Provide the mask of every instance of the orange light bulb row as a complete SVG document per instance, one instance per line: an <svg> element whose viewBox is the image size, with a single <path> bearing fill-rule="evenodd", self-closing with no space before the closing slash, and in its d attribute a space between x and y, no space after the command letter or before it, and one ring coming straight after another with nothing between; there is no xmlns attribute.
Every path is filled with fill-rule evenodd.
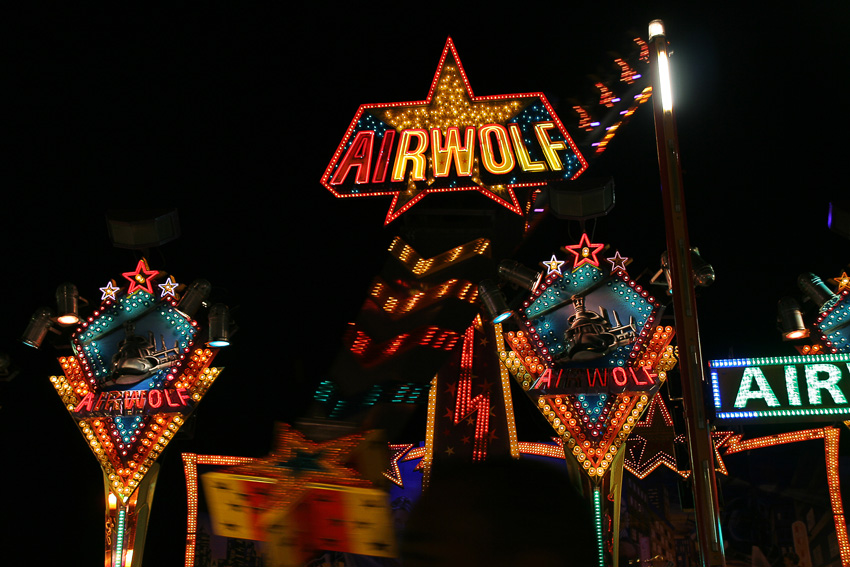
<svg viewBox="0 0 850 567"><path fill-rule="evenodd" d="M200 455L192 453L183 453L184 471L186 477L187 493L187 540L185 560L185 567L194 567L197 532L198 484L197 465L233 466L250 463L256 460L255 458L209 455Z"/></svg>
<svg viewBox="0 0 850 567"><path fill-rule="evenodd" d="M417 277L422 277L449 266L454 262L466 260L477 255L489 255L490 241L484 238L480 238L454 248L429 259L423 258L410 246L397 236L392 242L388 250L392 255Z"/></svg>
<svg viewBox="0 0 850 567"><path fill-rule="evenodd" d="M543 373L546 368L544 363L537 355L524 332L520 331L515 332L511 331L507 333L506 339L512 350L511 351L499 350L500 359L504 365L522 386L524 390L528 390L539 375Z"/></svg>
<svg viewBox="0 0 850 567"><path fill-rule="evenodd" d="M72 386L64 377L58 376L51 376L50 380L52 384L61 398L62 402L69 411L73 411L79 400Z"/></svg>
<svg viewBox="0 0 850 567"><path fill-rule="evenodd" d="M648 101L652 94L652 86L647 86L640 94L636 96L631 106L622 114L622 118L614 124L608 127L605 136L598 142L593 144L596 148L596 153L602 153L613 138L620 127L636 112L640 105Z"/></svg>
<svg viewBox="0 0 850 567"><path fill-rule="evenodd" d="M434 442L434 432L436 421L437 395L437 389L438 379L435 375L431 382L429 390L426 423L426 429L424 451L421 462L422 472L422 487L423 491L427 489L430 483L431 470L431 466L433 462Z"/></svg>
<svg viewBox="0 0 850 567"><path fill-rule="evenodd" d="M78 360L75 356L59 357L60 364L66 378L73 388L76 395L81 398L90 392L90 385L84 376Z"/></svg>
<svg viewBox="0 0 850 567"><path fill-rule="evenodd" d="M742 440L742 435L734 435L726 445L726 454L734 453L789 443L819 439L824 439L828 489L834 518L842 565L850 565L850 545L841 496L839 469L839 430L834 427L826 427L779 434L747 440Z"/></svg>
<svg viewBox="0 0 850 567"><path fill-rule="evenodd" d="M186 388L194 401L199 401L206 390L218 374L216 371L210 380L211 370L218 370L207 368L213 359L215 354L213 350L206 348L200 348L194 350L186 362L182 373L175 379L174 386L177 388Z"/></svg>
<svg viewBox="0 0 850 567"><path fill-rule="evenodd" d="M621 394L613 408L613 414L607 426L603 428L600 440L591 440L583 430L581 424L582 413L578 402L571 395L557 396L543 396L538 399L538 406L556 431L562 438L567 451L571 452L580 464L591 477L600 477L604 476L619 448L626 439L639 419L649 400L647 395Z"/></svg>
<svg viewBox="0 0 850 567"><path fill-rule="evenodd" d="M505 364L503 363L499 365L500 377L505 408L509 439L509 449L512 458L519 458L520 454L519 445L516 429L515 418L510 387L510 374ZM496 347L497 351L501 357L505 350L501 323L494 324ZM480 317L476 317L476 322L480 321Z"/></svg>
<svg viewBox="0 0 850 567"><path fill-rule="evenodd" d="M670 326L657 326L654 331L649 341L644 344L640 353L636 355L635 366L639 367L643 367L657 374L659 379L663 382L666 378L668 371L675 367L677 360L677 350L671 343L675 335L675 330Z"/></svg>
<svg viewBox="0 0 850 567"><path fill-rule="evenodd" d="M146 427L139 431L144 431L140 446L133 455L128 456L126 451L120 451L111 437L115 435L108 420L98 418L81 420L79 424L83 435L97 459L99 460L114 493L126 499L135 491L145 474L176 433L184 421L181 415L161 414Z"/></svg>
<svg viewBox="0 0 850 567"><path fill-rule="evenodd" d="M411 333L404 333L386 341L377 344L365 333L352 324L343 341L348 345L349 350L360 359L360 363L366 365L375 363L417 346L422 346L440 350L449 351L453 349L459 339L459 334L455 331L434 326L423 327Z"/></svg>
<svg viewBox="0 0 850 567"><path fill-rule="evenodd" d="M465 280L451 279L427 291L417 292L407 297L400 297L384 282L380 280L375 281L370 292L371 300L389 315L400 315L432 305L441 299L448 296L469 303L474 303L478 298L477 289L472 283Z"/></svg>

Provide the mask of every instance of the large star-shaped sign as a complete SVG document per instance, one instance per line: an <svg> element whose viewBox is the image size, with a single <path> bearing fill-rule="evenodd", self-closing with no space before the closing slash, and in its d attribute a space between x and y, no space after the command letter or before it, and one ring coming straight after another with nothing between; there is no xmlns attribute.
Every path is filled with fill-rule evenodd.
<svg viewBox="0 0 850 567"><path fill-rule="evenodd" d="M544 95L540 92L475 97L451 38L446 43L426 99L415 102L368 104L360 106L320 181L337 197L389 196L393 198L385 223L393 221L430 192L476 191L518 214L523 214L513 189L541 185L549 181L576 178L587 168L587 163Z"/></svg>

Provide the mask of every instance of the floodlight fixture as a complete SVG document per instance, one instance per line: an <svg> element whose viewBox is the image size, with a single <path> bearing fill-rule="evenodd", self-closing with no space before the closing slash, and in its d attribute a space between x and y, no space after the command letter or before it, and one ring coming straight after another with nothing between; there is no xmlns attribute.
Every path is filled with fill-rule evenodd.
<svg viewBox="0 0 850 567"><path fill-rule="evenodd" d="M197 279L191 284L186 292L181 299L177 307L179 311L189 317L193 317L200 307L210 295L212 286L209 281L202 279Z"/></svg>
<svg viewBox="0 0 850 567"><path fill-rule="evenodd" d="M692 272L695 285L701 287L707 287L715 281L715 273L712 265L707 262L701 255L698 248L694 247L690 249L691 257Z"/></svg>
<svg viewBox="0 0 850 567"><path fill-rule="evenodd" d="M23 343L36 349L40 347L47 333L51 329L53 322L53 313L48 307L42 307L35 312L25 330L21 339Z"/></svg>
<svg viewBox="0 0 850 567"><path fill-rule="evenodd" d="M495 282L488 279L479 283L478 292L493 323L500 323L508 319L513 314L508 306L504 294Z"/></svg>
<svg viewBox="0 0 850 567"><path fill-rule="evenodd" d="M804 324L801 311L799 304L794 298L788 297L782 297L778 303L778 320L779 328L784 340L794 340L804 338L809 336L809 331Z"/></svg>
<svg viewBox="0 0 850 567"><path fill-rule="evenodd" d="M840 297L835 295L822 281L818 276L812 273L803 273L798 276L797 283L804 296L811 301L818 307L820 311L827 311Z"/></svg>
<svg viewBox="0 0 850 567"><path fill-rule="evenodd" d="M213 305L210 309L208 317L209 327L209 338L208 345L214 347L225 347L230 345L230 323L229 308L221 302Z"/></svg>
<svg viewBox="0 0 850 567"><path fill-rule="evenodd" d="M709 287L715 280L715 273L712 265L707 262L701 255L698 248L694 247L690 249L691 267L691 271L694 285L700 287ZM668 253L665 249L661 256L661 267L655 275L651 278L650 283L654 285L662 274L665 276L668 295L672 295L672 279Z"/></svg>
<svg viewBox="0 0 850 567"><path fill-rule="evenodd" d="M79 300L79 295L76 287L73 283L67 282L57 287L56 292L57 314L57 322L62 325L68 326L76 324L80 321L78 308Z"/></svg>
<svg viewBox="0 0 850 567"><path fill-rule="evenodd" d="M542 272L536 272L514 260L504 260L499 264L498 273L501 279L523 289L533 292L541 282L543 276Z"/></svg>

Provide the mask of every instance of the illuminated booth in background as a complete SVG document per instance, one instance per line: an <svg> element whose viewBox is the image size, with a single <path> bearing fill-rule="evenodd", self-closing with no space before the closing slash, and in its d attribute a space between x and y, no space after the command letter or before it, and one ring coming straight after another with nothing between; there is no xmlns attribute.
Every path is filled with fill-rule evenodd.
<svg viewBox="0 0 850 567"><path fill-rule="evenodd" d="M799 280L801 289L815 302L817 309L813 322L807 328L800 315L794 329L784 326L789 300L780 301L779 328L788 340L795 341L800 355L768 358L746 358L711 361L711 393L718 424L790 424L805 427L820 423L830 423L824 426L745 440L742 435L732 436L722 444L727 454L812 440L823 439L829 502L834 520L838 551L842 565L850 564L850 545L841 493L839 470L839 428L836 424L842 422L850 428L850 298L850 280L843 274L834 280L838 294L833 294L815 275L803 274ZM806 528L802 525L795 529L795 548L802 565L812 565Z"/></svg>

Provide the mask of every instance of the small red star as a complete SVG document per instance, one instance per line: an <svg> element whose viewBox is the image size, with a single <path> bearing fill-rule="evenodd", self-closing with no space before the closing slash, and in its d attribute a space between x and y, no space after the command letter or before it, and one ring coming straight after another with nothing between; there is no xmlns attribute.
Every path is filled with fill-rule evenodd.
<svg viewBox="0 0 850 567"><path fill-rule="evenodd" d="M600 262L596 255L604 248L604 244L598 243L591 243L586 233L584 233L581 238L580 243L576 245L570 245L564 246L565 250L571 253L575 256L572 270L575 270L586 263L598 267Z"/></svg>
<svg viewBox="0 0 850 567"><path fill-rule="evenodd" d="M144 290L153 295L152 284L152 279L160 273L156 270L150 270L145 259L143 257L138 263L134 272L126 272L121 275L131 283L127 293L129 295L139 290Z"/></svg>

